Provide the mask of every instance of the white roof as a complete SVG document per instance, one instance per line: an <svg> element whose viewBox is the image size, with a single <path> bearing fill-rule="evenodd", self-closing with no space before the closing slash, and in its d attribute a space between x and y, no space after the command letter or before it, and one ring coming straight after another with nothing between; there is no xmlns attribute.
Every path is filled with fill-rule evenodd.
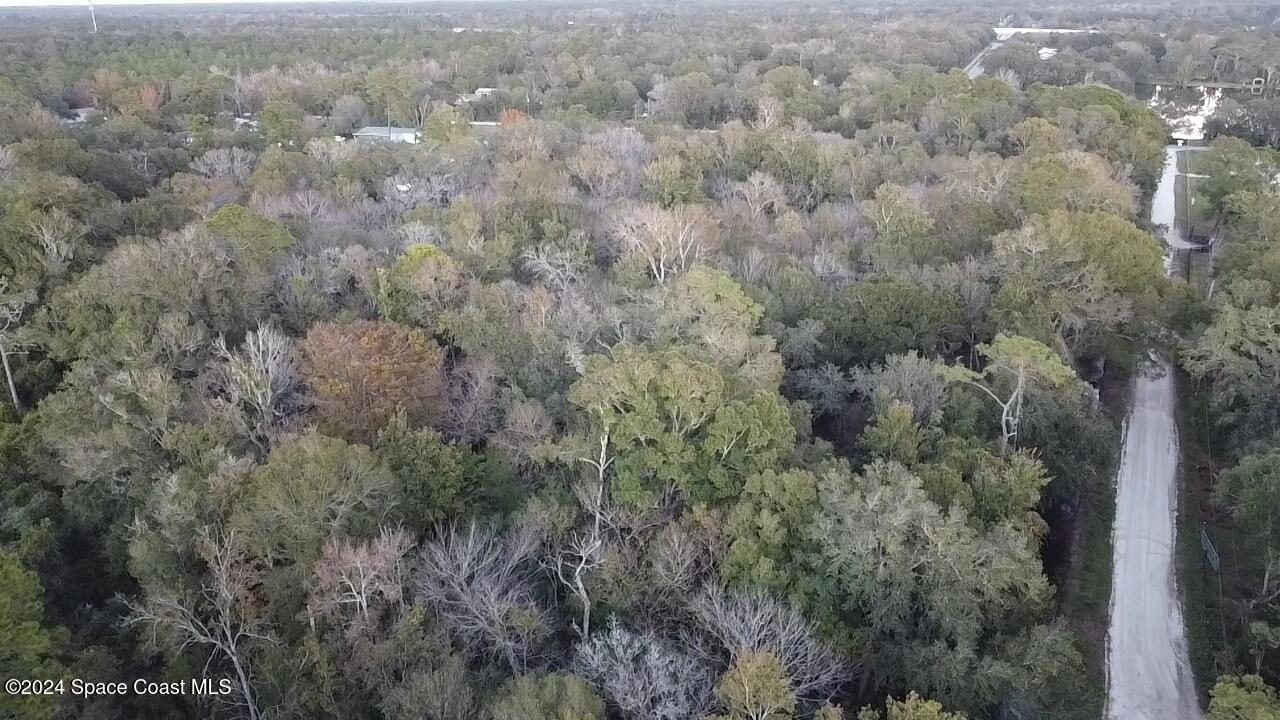
<svg viewBox="0 0 1280 720"><path fill-rule="evenodd" d="M366 135L406 135L415 134L419 131L415 128L398 127L392 126L368 126L360 128L353 134L357 136Z"/></svg>

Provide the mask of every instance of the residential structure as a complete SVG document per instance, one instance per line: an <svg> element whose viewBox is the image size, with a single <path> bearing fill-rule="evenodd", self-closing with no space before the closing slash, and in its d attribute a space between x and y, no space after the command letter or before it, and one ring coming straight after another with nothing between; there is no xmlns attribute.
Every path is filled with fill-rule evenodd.
<svg viewBox="0 0 1280 720"><path fill-rule="evenodd" d="M356 140L364 142L386 142L416 144L419 140L419 131L415 128L388 126L367 126L360 129L353 134Z"/></svg>
<svg viewBox="0 0 1280 720"><path fill-rule="evenodd" d="M467 93L459 96L459 102L466 103L476 101L480 99L490 97L497 92L497 88L487 87L479 87L472 93Z"/></svg>

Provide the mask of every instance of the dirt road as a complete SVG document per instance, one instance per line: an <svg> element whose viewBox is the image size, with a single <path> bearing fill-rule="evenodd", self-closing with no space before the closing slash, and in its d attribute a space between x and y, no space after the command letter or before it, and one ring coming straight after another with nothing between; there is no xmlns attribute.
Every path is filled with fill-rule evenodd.
<svg viewBox="0 0 1280 720"><path fill-rule="evenodd" d="M1184 626L1173 565L1177 492L1176 472L1178 461L1177 433L1174 418L1175 390L1167 362L1156 360L1152 369L1135 381L1131 410L1126 425L1122 458L1117 481L1118 496L1113 537L1113 583L1108 644L1108 718L1115 720L1198 720L1201 716L1186 650ZM1168 246L1176 248L1184 244L1174 222L1173 183L1177 173L1173 150L1167 153L1167 166L1153 201L1152 223L1168 226Z"/></svg>

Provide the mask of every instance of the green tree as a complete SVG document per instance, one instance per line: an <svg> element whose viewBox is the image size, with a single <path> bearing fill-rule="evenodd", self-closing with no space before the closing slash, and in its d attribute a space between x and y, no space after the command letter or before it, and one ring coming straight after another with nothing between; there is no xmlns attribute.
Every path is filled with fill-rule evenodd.
<svg viewBox="0 0 1280 720"><path fill-rule="evenodd" d="M724 372L761 390L777 390L784 374L781 359L775 351L776 341L772 336L758 334L759 324L764 315L764 308L750 297L733 277L724 272L700 264L694 266L671 282L653 290L652 298L657 308L653 339L658 343L685 348L693 356L712 360Z"/></svg>
<svg viewBox="0 0 1280 720"><path fill-rule="evenodd" d="M924 439L922 429L916 422L912 407L906 403L895 400L880 408L859 439L859 445L871 456L881 460L897 462L909 467L914 465L920 460Z"/></svg>
<svg viewBox="0 0 1280 720"><path fill-rule="evenodd" d="M1154 189L1164 164L1164 146L1167 140L1165 124L1156 112L1139 101L1103 84L1082 84L1058 87L1037 83L1029 92L1033 113L1050 119L1089 151L1099 153L1116 167L1131 166L1133 178L1140 186L1148 190Z"/></svg>
<svg viewBox="0 0 1280 720"><path fill-rule="evenodd" d="M1275 392L1276 382L1280 377L1280 306L1239 307L1231 300L1222 305L1210 324L1183 353L1183 365L1195 379L1210 381L1209 400L1216 424L1233 432L1235 444L1239 446L1254 438L1269 438L1277 427L1276 415L1280 410L1280 394Z"/></svg>
<svg viewBox="0 0 1280 720"><path fill-rule="evenodd" d="M1056 210L1046 215L1033 217L1023 227L997 236L993 241L995 255L1005 274L993 313L997 322L1011 334L1021 334L1054 346L1067 358L1077 358L1090 351L1122 357L1130 344L1117 345L1119 336L1139 335L1143 324L1154 319L1160 308L1160 290L1165 285L1162 253L1155 239L1124 218L1101 212L1080 213Z"/></svg>
<svg viewBox="0 0 1280 720"><path fill-rule="evenodd" d="M1255 549L1260 546L1261 573L1253 573L1252 581L1257 584L1251 598L1244 604L1248 618L1260 611L1280 609L1280 604L1274 600L1280 588L1280 449L1273 448L1263 452L1245 456L1233 467L1221 473L1214 489L1217 499L1230 510L1234 524L1253 541Z"/></svg>
<svg viewBox="0 0 1280 720"><path fill-rule="evenodd" d="M889 267L930 263L945 259L946 249L941 234L935 232L935 222L906 189L895 185L883 185L876 190L874 201L868 204L867 213L876 228L877 244L871 252L879 264Z"/></svg>
<svg viewBox="0 0 1280 720"><path fill-rule="evenodd" d="M808 532L818 549L811 566L827 582L820 603L835 613L833 620L861 635L874 677L891 689L917 687L957 707L981 711L1016 688L1025 697L1042 697L1056 680L1080 663L1068 632L1058 625L1035 624L1049 615L1052 588L1042 573L1036 540L1006 522L984 531L973 527L959 507L945 513L926 497L920 479L900 465L875 462L854 478L830 474L819 483L819 510Z"/></svg>
<svg viewBox="0 0 1280 720"><path fill-rule="evenodd" d="M793 718L796 706L796 698L789 686L785 669L775 655L767 652L745 652L738 655L730 668L721 679L716 688L716 695L728 713L722 716L712 716L706 720L789 720Z"/></svg>
<svg viewBox="0 0 1280 720"><path fill-rule="evenodd" d="M396 66L386 65L372 70L365 75L366 94L383 110L386 125L390 126L397 122L409 124L413 114L413 98L414 82L410 75L411 71L407 66Z"/></svg>
<svg viewBox="0 0 1280 720"><path fill-rule="evenodd" d="M1021 156L1013 165L1013 174L1007 194L1017 215L1025 217L1061 210L1084 212L1105 212L1124 217L1132 216L1136 205L1135 189L1131 185L1115 179L1115 172L1105 160L1097 156L1079 152L1071 154Z"/></svg>
<svg viewBox="0 0 1280 720"><path fill-rule="evenodd" d="M468 122L459 110L449 105L441 105L428 116L423 128L423 132L425 137L441 143L446 143L466 136L469 128Z"/></svg>
<svg viewBox="0 0 1280 720"><path fill-rule="evenodd" d="M1036 389L1055 389L1070 385L1076 378L1074 372L1062 362L1061 358L1046 346L1028 338L1000 334L992 343L979 346L979 353L986 363L980 373L961 366L944 366L939 369L948 380L977 388L993 400L1000 409L999 420L1002 434L1000 444L1001 454L1005 455L1016 442L1028 394Z"/></svg>
<svg viewBox="0 0 1280 720"><path fill-rule="evenodd" d="M302 125L303 115L301 108L293 103L285 101L270 101L265 103L258 115L262 130L267 143L272 144L293 145L303 141Z"/></svg>
<svg viewBox="0 0 1280 720"><path fill-rule="evenodd" d="M940 703L922 698L913 690L901 701L891 698L886 701L886 707L881 713L869 708L865 708L858 714L858 720L966 720L966 716L961 713L946 712Z"/></svg>
<svg viewBox="0 0 1280 720"><path fill-rule="evenodd" d="M1227 198L1237 193L1259 193L1273 190L1272 181L1280 167L1280 154L1271 149L1254 147L1247 142L1238 138L1223 136L1214 139L1209 150L1197 154L1195 161L1195 172L1205 176L1196 183L1196 195L1205 199L1212 211L1221 212L1228 209Z"/></svg>
<svg viewBox="0 0 1280 720"><path fill-rule="evenodd" d="M622 343L605 355L588 357L582 378L572 386L567 399L585 412L580 446L589 448L606 436L616 457L613 467L616 477L610 492L620 500L643 507L657 501L668 484L681 488L692 502L708 502L737 498L748 475L776 465L792 451L797 436L785 401L775 392L733 388L716 366L691 358L677 350L653 350Z"/></svg>
<svg viewBox="0 0 1280 720"><path fill-rule="evenodd" d="M888 274L875 276L864 282L853 283L818 313L824 327L823 343L829 348L833 360L843 363L869 363L882 361L887 355L902 354L914 350L930 356L953 351L965 338L966 313L962 297L947 288L902 276Z"/></svg>
<svg viewBox="0 0 1280 720"><path fill-rule="evenodd" d="M396 513L411 528L421 533L427 531L435 524L464 514L474 497L475 489L466 473L469 468L461 451L443 442L438 434L428 429L411 429L404 414L399 414L379 433L376 450L395 478L401 500Z"/></svg>
<svg viewBox="0 0 1280 720"><path fill-rule="evenodd" d="M604 720L606 716L604 703L594 692L586 681L573 675L555 673L544 675L526 675L516 678L500 690L489 711L492 720Z"/></svg>
<svg viewBox="0 0 1280 720"><path fill-rule="evenodd" d="M368 448L310 432L272 449L265 464L256 469L243 481L230 515L230 526L240 534L247 549L257 557L295 562L307 567L318 558L324 541L334 532L356 537L372 537L380 523L396 507L395 479L389 470Z"/></svg>
<svg viewBox="0 0 1280 720"><path fill-rule="evenodd" d="M1275 690L1266 684L1261 677L1254 675L1235 676L1225 675L1219 678L1210 692L1210 703L1207 718L1211 720L1280 720L1280 701Z"/></svg>
<svg viewBox="0 0 1280 720"><path fill-rule="evenodd" d="M476 451L466 446L444 442L436 432L427 428L411 428L404 414L399 414L379 433L375 449L395 478L398 501L393 515L401 522L421 536L442 522L493 511L507 511L520 494L512 468L496 457L492 451Z"/></svg>
<svg viewBox="0 0 1280 720"><path fill-rule="evenodd" d="M433 245L419 244L408 248L389 268L378 275L378 305L383 316L392 321L413 324L422 327L431 327L439 313L461 298L463 275L457 263L443 251Z"/></svg>
<svg viewBox="0 0 1280 720"><path fill-rule="evenodd" d="M645 166L642 184L642 188L647 196L663 208L672 208L682 205L701 203L706 199L703 189L703 174L701 168L677 155L660 156Z"/></svg>
<svg viewBox="0 0 1280 720"><path fill-rule="evenodd" d="M747 478L741 495L729 514L725 526L730 543L721 571L726 580L744 587L761 587L772 591L788 592L797 576L798 564L811 548L805 531L818 507L817 478L812 472L804 470L775 471L771 469Z"/></svg>
<svg viewBox="0 0 1280 720"><path fill-rule="evenodd" d="M1032 155L1057 154L1066 149L1065 139L1062 130L1047 119L1035 117L1025 119L1011 128L1011 134L1025 155Z"/></svg>
<svg viewBox="0 0 1280 720"><path fill-rule="evenodd" d="M63 678L63 670L57 658L55 635L42 626L42 590L37 576L25 568L16 555L0 548L0 673L5 679L36 680L58 680ZM0 715L35 720L46 720L55 716L56 696L40 694L23 695L6 692L0 694Z"/></svg>
<svg viewBox="0 0 1280 720"><path fill-rule="evenodd" d="M242 205L234 204L222 207L208 218L205 225L218 236L230 242L235 248L240 257L259 266L265 265L277 257L280 253L293 245L294 239L282 224L262 217Z"/></svg>

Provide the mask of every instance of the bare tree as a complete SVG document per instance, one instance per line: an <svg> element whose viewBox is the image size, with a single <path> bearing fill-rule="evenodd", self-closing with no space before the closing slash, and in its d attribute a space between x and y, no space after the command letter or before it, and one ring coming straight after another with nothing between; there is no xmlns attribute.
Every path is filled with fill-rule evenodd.
<svg viewBox="0 0 1280 720"><path fill-rule="evenodd" d="M522 270L562 295L568 292L583 279L582 264L573 250L556 245L544 244L524 251L520 257Z"/></svg>
<svg viewBox="0 0 1280 720"><path fill-rule="evenodd" d="M908 353L887 356L884 362L870 367L859 367L850 371L849 376L857 392L863 396L884 405L892 401L904 402L912 408L917 423L926 424L941 407L946 397L947 383L937 372L935 363L912 350Z"/></svg>
<svg viewBox="0 0 1280 720"><path fill-rule="evenodd" d="M257 604L252 591L260 579L238 544L233 533L223 534L204 528L198 538L198 547L207 569L199 591L194 597L177 591L150 592L141 601L127 603L131 613L125 621L126 626L140 625L152 630L151 640L156 646L165 645L176 651L193 646L205 646L210 653L208 663L221 659L229 663L234 673L237 695L233 703L252 720L263 718L257 704L247 650L253 643L273 642L262 619L247 612Z"/></svg>
<svg viewBox="0 0 1280 720"><path fill-rule="evenodd" d="M325 194L316 190L308 188L290 194L289 198L294 209L292 214L310 221L335 221L339 215L332 199Z"/></svg>
<svg viewBox="0 0 1280 720"><path fill-rule="evenodd" d="M296 408L296 394L299 382L294 340L270 324L248 333L241 347L236 351L229 350L223 337L217 339L214 348L221 361L217 369L218 383L229 404L242 409L246 412L250 437L264 447L269 444L273 429Z"/></svg>
<svg viewBox="0 0 1280 720"><path fill-rule="evenodd" d="M756 171L751 174L747 181L734 184L733 192L746 203L754 219L762 217L767 213L776 213L785 207L787 196L783 186L766 173Z"/></svg>
<svg viewBox="0 0 1280 720"><path fill-rule="evenodd" d="M368 107L364 100L357 96L348 94L338 98L334 102L331 113L331 123L333 131L340 135L346 135L365 123L368 113Z"/></svg>
<svg viewBox="0 0 1280 720"><path fill-rule="evenodd" d="M358 148L355 144L340 142L334 139L314 138L307 142L305 149L306 153L322 165L324 169L332 173L336 173L338 166L354 157L358 152Z"/></svg>
<svg viewBox="0 0 1280 720"><path fill-rule="evenodd" d="M811 266L814 274L826 281L835 284L842 284L854 277L854 273L843 258L832 248L827 246L820 246L815 251L811 261Z"/></svg>
<svg viewBox="0 0 1280 720"><path fill-rule="evenodd" d="M491 358L469 357L464 360L450 373L446 389L447 406L440 424L441 431L449 438L469 445L479 443L491 432L498 421L497 405L500 373L496 364Z"/></svg>
<svg viewBox="0 0 1280 720"><path fill-rule="evenodd" d="M17 157L15 152L10 148L6 146L0 146L0 180L6 179L17 169Z"/></svg>
<svg viewBox="0 0 1280 720"><path fill-rule="evenodd" d="M50 275L59 275L66 271L68 265L80 249L80 240L87 234L87 227L59 208L55 208L49 211L36 213L34 218L28 221L26 229L28 233L39 245L43 252L43 262L46 272Z"/></svg>
<svg viewBox="0 0 1280 720"><path fill-rule="evenodd" d="M478 527L474 522L466 528L451 527L423 545L420 564L414 579L415 595L435 612L441 622L473 656L484 656L505 661L512 672L523 673L536 662L552 627L550 613L541 600L537 586L539 540L530 529L520 527L503 536L490 529Z"/></svg>
<svg viewBox="0 0 1280 720"><path fill-rule="evenodd" d="M683 604L705 577L714 572L716 550L706 540L681 523L674 523L662 529L649 546L649 557L656 589L667 597Z"/></svg>
<svg viewBox="0 0 1280 720"><path fill-rule="evenodd" d="M730 592L717 585L710 585L692 603L693 610L703 627L719 641L732 659L744 653L768 652L780 661L787 672L790 687L801 702L816 705L828 701L839 688L850 680L853 668L844 658L817 640L816 628L806 620L799 611L760 591Z"/></svg>
<svg viewBox="0 0 1280 720"><path fill-rule="evenodd" d="M418 221L412 221L398 226L394 231L401 247L406 248L416 245L429 245L440 246L444 240L444 235L439 226Z"/></svg>
<svg viewBox="0 0 1280 720"><path fill-rule="evenodd" d="M652 276L660 283L681 272L714 250L718 239L718 227L715 219L706 209L694 206L682 206L668 210L655 205L632 205L617 214L612 232L627 254L639 255L646 263Z"/></svg>
<svg viewBox="0 0 1280 720"><path fill-rule="evenodd" d="M1012 89L1016 92L1022 91L1023 82L1020 76L1013 70L1009 68L1003 68L995 72L996 78L1004 82Z"/></svg>
<svg viewBox="0 0 1280 720"><path fill-rule="evenodd" d="M521 400L512 404L507 410L502 428L488 439L491 444L506 451L520 465L530 465L533 461L535 452L540 445L549 441L554 435L554 422L543 406L537 400Z"/></svg>
<svg viewBox="0 0 1280 720"><path fill-rule="evenodd" d="M625 127L614 127L592 138L590 144L600 146L609 157L616 161L631 175L638 175L642 169L654 156L653 146L642 134L633 128Z"/></svg>
<svg viewBox="0 0 1280 720"><path fill-rule="evenodd" d="M319 560L315 565L309 609L317 614L335 619L351 633L357 634L376 626L384 612L403 603L407 571L404 559L414 545L413 539L405 529L383 528L379 536L371 541L354 543L347 538L332 536L327 540Z"/></svg>
<svg viewBox="0 0 1280 720"><path fill-rule="evenodd" d="M397 174L385 179L382 184L380 196L393 215L397 216L421 205L442 205L456 188L451 175L438 173L424 176Z"/></svg>
<svg viewBox="0 0 1280 720"><path fill-rule="evenodd" d="M234 104L236 115L244 115L254 110L261 101L262 76L258 74L243 75L238 72L232 79L232 85L224 91L226 98Z"/></svg>
<svg viewBox="0 0 1280 720"><path fill-rule="evenodd" d="M756 128L762 131L770 131L779 128L785 119L785 112L782 102L772 96L767 96L758 101L756 116Z"/></svg>
<svg viewBox="0 0 1280 720"><path fill-rule="evenodd" d="M379 230L385 227L390 221L392 217L391 209L387 205L364 195L351 208L352 215L358 227L367 230Z"/></svg>
<svg viewBox="0 0 1280 720"><path fill-rule="evenodd" d="M273 218L294 217L304 219L310 222L320 221L331 222L338 220L341 214L332 199L323 193L307 188L284 195L268 195L254 194L252 202L253 208L265 217Z"/></svg>
<svg viewBox="0 0 1280 720"><path fill-rule="evenodd" d="M713 669L696 654L682 650L650 631L634 632L613 619L606 630L580 645L574 661L574 670L595 685L608 700L620 709L624 717L634 720L686 720L703 717L712 705Z"/></svg>
<svg viewBox="0 0 1280 720"><path fill-rule="evenodd" d="M21 334L19 326L24 310L36 300L34 292L18 293L8 293L8 281L0 277L0 365L2 365L11 401L16 412L21 412L22 408L12 369L11 358L16 355L24 354L24 348L30 344Z"/></svg>
<svg viewBox="0 0 1280 720"><path fill-rule="evenodd" d="M590 196L600 198L612 198L621 197L629 188L631 179L619 162L612 158L603 147L596 145L583 145L570 160L568 166L574 177L583 185Z"/></svg>
<svg viewBox="0 0 1280 720"><path fill-rule="evenodd" d="M579 461L590 467L592 471L590 479L578 487L578 496L590 519L584 528L574 532L562 548L552 558L551 567L558 579L580 604L581 608L580 622L576 629L583 641L589 638L592 607L592 599L587 584L587 577L603 564L605 555L604 521L608 471L614 459L608 452L609 438L607 433L600 436L598 457L579 458Z"/></svg>
<svg viewBox="0 0 1280 720"><path fill-rule="evenodd" d="M232 181L238 185L243 185L252 173L256 156L253 152L237 147L230 148L216 148L208 151L192 162L191 169L211 179Z"/></svg>

